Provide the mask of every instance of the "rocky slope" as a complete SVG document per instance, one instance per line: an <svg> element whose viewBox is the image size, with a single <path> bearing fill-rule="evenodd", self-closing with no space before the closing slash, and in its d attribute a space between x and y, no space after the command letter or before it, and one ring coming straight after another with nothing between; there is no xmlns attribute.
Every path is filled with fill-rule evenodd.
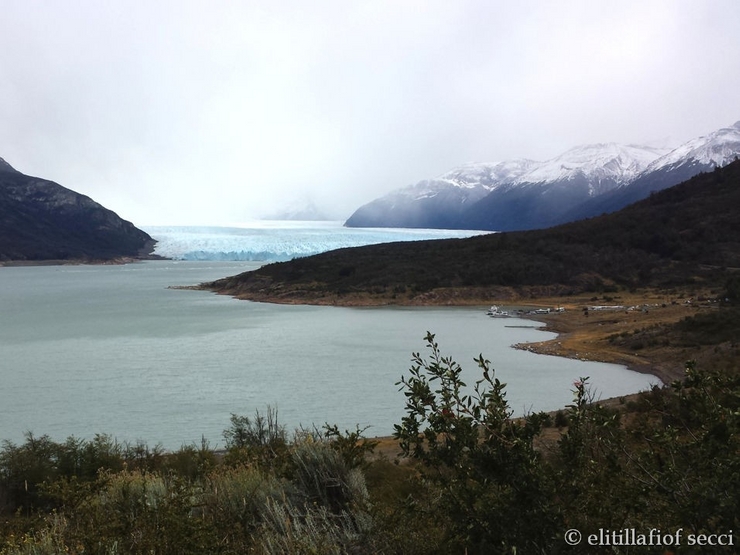
<svg viewBox="0 0 740 555"><path fill-rule="evenodd" d="M0 261L18 260L23 261L66 260L99 261L112 260L124 257L140 257L149 255L155 243L149 235L89 198L48 180L25 175L17 171L0 158Z"/></svg>

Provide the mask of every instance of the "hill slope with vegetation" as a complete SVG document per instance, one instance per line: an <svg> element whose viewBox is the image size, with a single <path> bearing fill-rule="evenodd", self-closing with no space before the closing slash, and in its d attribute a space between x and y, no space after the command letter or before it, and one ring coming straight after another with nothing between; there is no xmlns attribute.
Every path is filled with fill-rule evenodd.
<svg viewBox="0 0 740 555"><path fill-rule="evenodd" d="M265 266L257 270L201 285L216 292L254 300L327 304L469 304L491 299L510 299L645 287L668 287L689 282L721 284L727 280L729 270L740 266L740 163L736 161L711 173L701 174L682 184L655 194L616 213L542 230L493 234L466 239L395 243L332 251L315 256Z"/></svg>
<svg viewBox="0 0 740 555"><path fill-rule="evenodd" d="M113 212L87 197L51 181L22 174L0 159L3 163L0 167L0 260L31 261L56 260L111 260L123 257L138 257L147 255L153 250L154 242L150 236Z"/></svg>

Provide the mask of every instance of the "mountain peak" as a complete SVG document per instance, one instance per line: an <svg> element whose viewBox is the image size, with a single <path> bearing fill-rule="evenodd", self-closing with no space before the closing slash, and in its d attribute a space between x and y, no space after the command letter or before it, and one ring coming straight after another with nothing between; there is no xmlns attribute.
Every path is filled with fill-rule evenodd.
<svg viewBox="0 0 740 555"><path fill-rule="evenodd" d="M740 151L740 120L733 125L722 128L706 135L690 140L653 162L645 171L652 171L665 167L685 163L698 164L710 167L720 167L726 165L736 157Z"/></svg>
<svg viewBox="0 0 740 555"><path fill-rule="evenodd" d="M588 144L575 147L554 158L538 164L530 171L522 175L516 181L520 183L540 183L571 180L577 177L584 177L601 181L609 180L619 184L626 182L633 178L648 166L653 161L666 152L666 150L653 147L637 145L624 145L612 142Z"/></svg>
<svg viewBox="0 0 740 555"><path fill-rule="evenodd" d="M17 170L16 170L2 158L0 156L0 172L12 172L17 173Z"/></svg>

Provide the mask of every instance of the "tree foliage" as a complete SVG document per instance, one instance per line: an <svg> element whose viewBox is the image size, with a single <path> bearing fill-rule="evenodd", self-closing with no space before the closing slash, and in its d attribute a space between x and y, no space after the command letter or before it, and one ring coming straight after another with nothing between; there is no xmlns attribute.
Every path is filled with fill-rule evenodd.
<svg viewBox="0 0 740 555"><path fill-rule="evenodd" d="M409 378L403 377L399 383L406 398L406 415L394 431L403 453L419 461L423 480L438 492L437 505L431 509L444 516L450 527L450 542L475 553L508 552L508 546L517 546L531 553L546 553L547 540L556 532L549 505L548 483L541 471L541 461L533 443L546 417L541 414L533 414L515 421L505 397L505 385L496 376L488 361L481 356L475 359L482 376L469 392L463 379L461 366L449 357L442 356L433 334L426 335L429 358L425 359L415 352Z"/></svg>

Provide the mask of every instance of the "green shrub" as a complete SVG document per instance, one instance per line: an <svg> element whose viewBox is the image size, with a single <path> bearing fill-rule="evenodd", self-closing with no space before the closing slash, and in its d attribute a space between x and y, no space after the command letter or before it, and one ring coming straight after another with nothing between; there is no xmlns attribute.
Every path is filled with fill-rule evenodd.
<svg viewBox="0 0 740 555"><path fill-rule="evenodd" d="M246 462L257 462L268 466L284 456L288 443L286 428L278 422L278 409L268 406L265 416L256 410L254 418L231 414L231 427L223 431L227 452L226 460L228 464L240 464Z"/></svg>
<svg viewBox="0 0 740 555"><path fill-rule="evenodd" d="M349 553L360 555L373 553L365 538L367 531L367 523L346 512L337 514L322 506L300 508L287 503L278 503L273 501L268 503L265 509L264 522L258 536L258 552L268 555L301 554L324 555L343 555Z"/></svg>
<svg viewBox="0 0 740 555"><path fill-rule="evenodd" d="M223 543L235 549L240 546L250 545L255 532L261 524L266 505L272 500L280 500L294 496L290 485L271 474L254 467L241 466L234 468L221 468L211 474L206 480L200 508L203 516L217 532Z"/></svg>
<svg viewBox="0 0 740 555"><path fill-rule="evenodd" d="M350 467L340 453L323 442L306 441L293 446L291 461L291 469L292 481L301 496L305 505L320 505L337 514L355 509L365 509L367 502L367 491L363 475L359 469Z"/></svg>
<svg viewBox="0 0 740 555"><path fill-rule="evenodd" d="M342 456L345 462L350 468L363 467L367 464L368 455L372 453L378 444L378 441L366 438L363 434L366 428L362 429L357 426L354 432L346 430L343 434L336 425L330 425L327 423L324 427L324 437L329 441L329 445Z"/></svg>
<svg viewBox="0 0 740 555"><path fill-rule="evenodd" d="M399 383L406 398L406 415L394 429L403 453L420 462L419 470L425 482L436 491L436 503L430 509L440 521L449 527L446 549L470 553L502 553L517 548L527 553L546 553L548 542L559 528L549 508L550 492L539 454L534 450L533 439L540 432L543 415L532 414L517 422L511 419L512 412L505 398L505 385L496 378L489 362L481 356L475 360L482 374L471 393L465 393L466 385L462 380L462 368L449 357L443 357L433 335L428 332L426 339L430 354L427 360L415 352L409 378L403 376Z"/></svg>

